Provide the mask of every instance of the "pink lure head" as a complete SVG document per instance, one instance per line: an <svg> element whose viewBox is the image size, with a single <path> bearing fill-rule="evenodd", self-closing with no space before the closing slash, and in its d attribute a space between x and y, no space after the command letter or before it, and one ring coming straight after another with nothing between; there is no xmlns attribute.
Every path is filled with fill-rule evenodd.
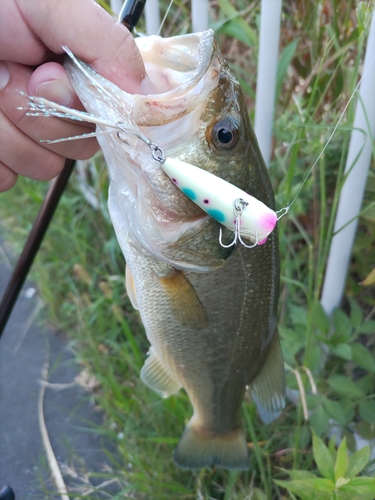
<svg viewBox="0 0 375 500"><path fill-rule="evenodd" d="M268 211L268 212L262 215L259 219L259 223L261 226L264 232L268 235L271 233L276 225L277 221L277 217L276 213L272 211ZM262 243L257 243L260 244Z"/></svg>

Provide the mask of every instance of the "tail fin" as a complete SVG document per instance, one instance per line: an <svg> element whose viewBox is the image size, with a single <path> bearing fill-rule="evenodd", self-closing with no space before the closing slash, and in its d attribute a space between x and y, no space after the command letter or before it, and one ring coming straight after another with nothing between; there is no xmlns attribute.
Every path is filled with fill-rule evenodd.
<svg viewBox="0 0 375 500"><path fill-rule="evenodd" d="M207 466L216 465L220 467L228 469L247 470L249 466L248 450L244 432L244 430L240 428L225 434L218 434L206 431L197 427L190 421L187 426L181 438L174 455L175 463L180 467L187 469L199 469Z"/></svg>

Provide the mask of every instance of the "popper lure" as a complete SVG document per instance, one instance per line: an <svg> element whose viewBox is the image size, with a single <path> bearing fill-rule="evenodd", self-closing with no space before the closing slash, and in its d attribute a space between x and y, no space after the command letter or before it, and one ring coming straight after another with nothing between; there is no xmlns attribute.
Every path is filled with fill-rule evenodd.
<svg viewBox="0 0 375 500"><path fill-rule="evenodd" d="M224 247L230 247L238 242L249 248L264 244L277 223L277 214L263 203L239 188L217 176L196 166L174 158L165 157L162 149L152 142L148 144L152 151L154 159L160 162L161 167L177 187L192 201L209 215L235 234L234 240L228 245L222 244L222 230L219 238L220 244ZM249 238L253 245L247 245L241 238Z"/></svg>

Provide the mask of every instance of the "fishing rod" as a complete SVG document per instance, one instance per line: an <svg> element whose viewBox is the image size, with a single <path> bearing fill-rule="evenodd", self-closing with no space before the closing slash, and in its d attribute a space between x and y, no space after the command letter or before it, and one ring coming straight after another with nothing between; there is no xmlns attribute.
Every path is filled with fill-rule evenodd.
<svg viewBox="0 0 375 500"><path fill-rule="evenodd" d="M6 327L8 321L33 262L42 243L49 226L75 165L75 160L66 158L62 171L56 179L51 183L41 207L13 272L2 299L0 303L0 340ZM146 0L125 0L119 16L118 21L132 32L139 20L145 6ZM5 486L0 491L0 500L15 500L15 494L13 489L9 486Z"/></svg>

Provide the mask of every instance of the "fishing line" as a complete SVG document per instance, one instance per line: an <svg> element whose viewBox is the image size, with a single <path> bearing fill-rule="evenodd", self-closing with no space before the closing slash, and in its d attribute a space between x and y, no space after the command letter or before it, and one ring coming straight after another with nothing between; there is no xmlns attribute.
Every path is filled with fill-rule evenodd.
<svg viewBox="0 0 375 500"><path fill-rule="evenodd" d="M158 31L157 36L160 36L161 30L166 20L170 10L173 4L174 0L171 0L168 7L164 17L162 21Z"/></svg>
<svg viewBox="0 0 375 500"><path fill-rule="evenodd" d="M314 169L326 150L336 132L344 117L346 113L349 106L357 92L362 81L366 73L364 73L359 80L355 87L344 108L335 126L322 150L308 171L302 183L298 189L296 194L291 203L275 212L278 214L278 220L285 216L298 198L303 188ZM375 63L375 57L369 65L368 70Z"/></svg>

